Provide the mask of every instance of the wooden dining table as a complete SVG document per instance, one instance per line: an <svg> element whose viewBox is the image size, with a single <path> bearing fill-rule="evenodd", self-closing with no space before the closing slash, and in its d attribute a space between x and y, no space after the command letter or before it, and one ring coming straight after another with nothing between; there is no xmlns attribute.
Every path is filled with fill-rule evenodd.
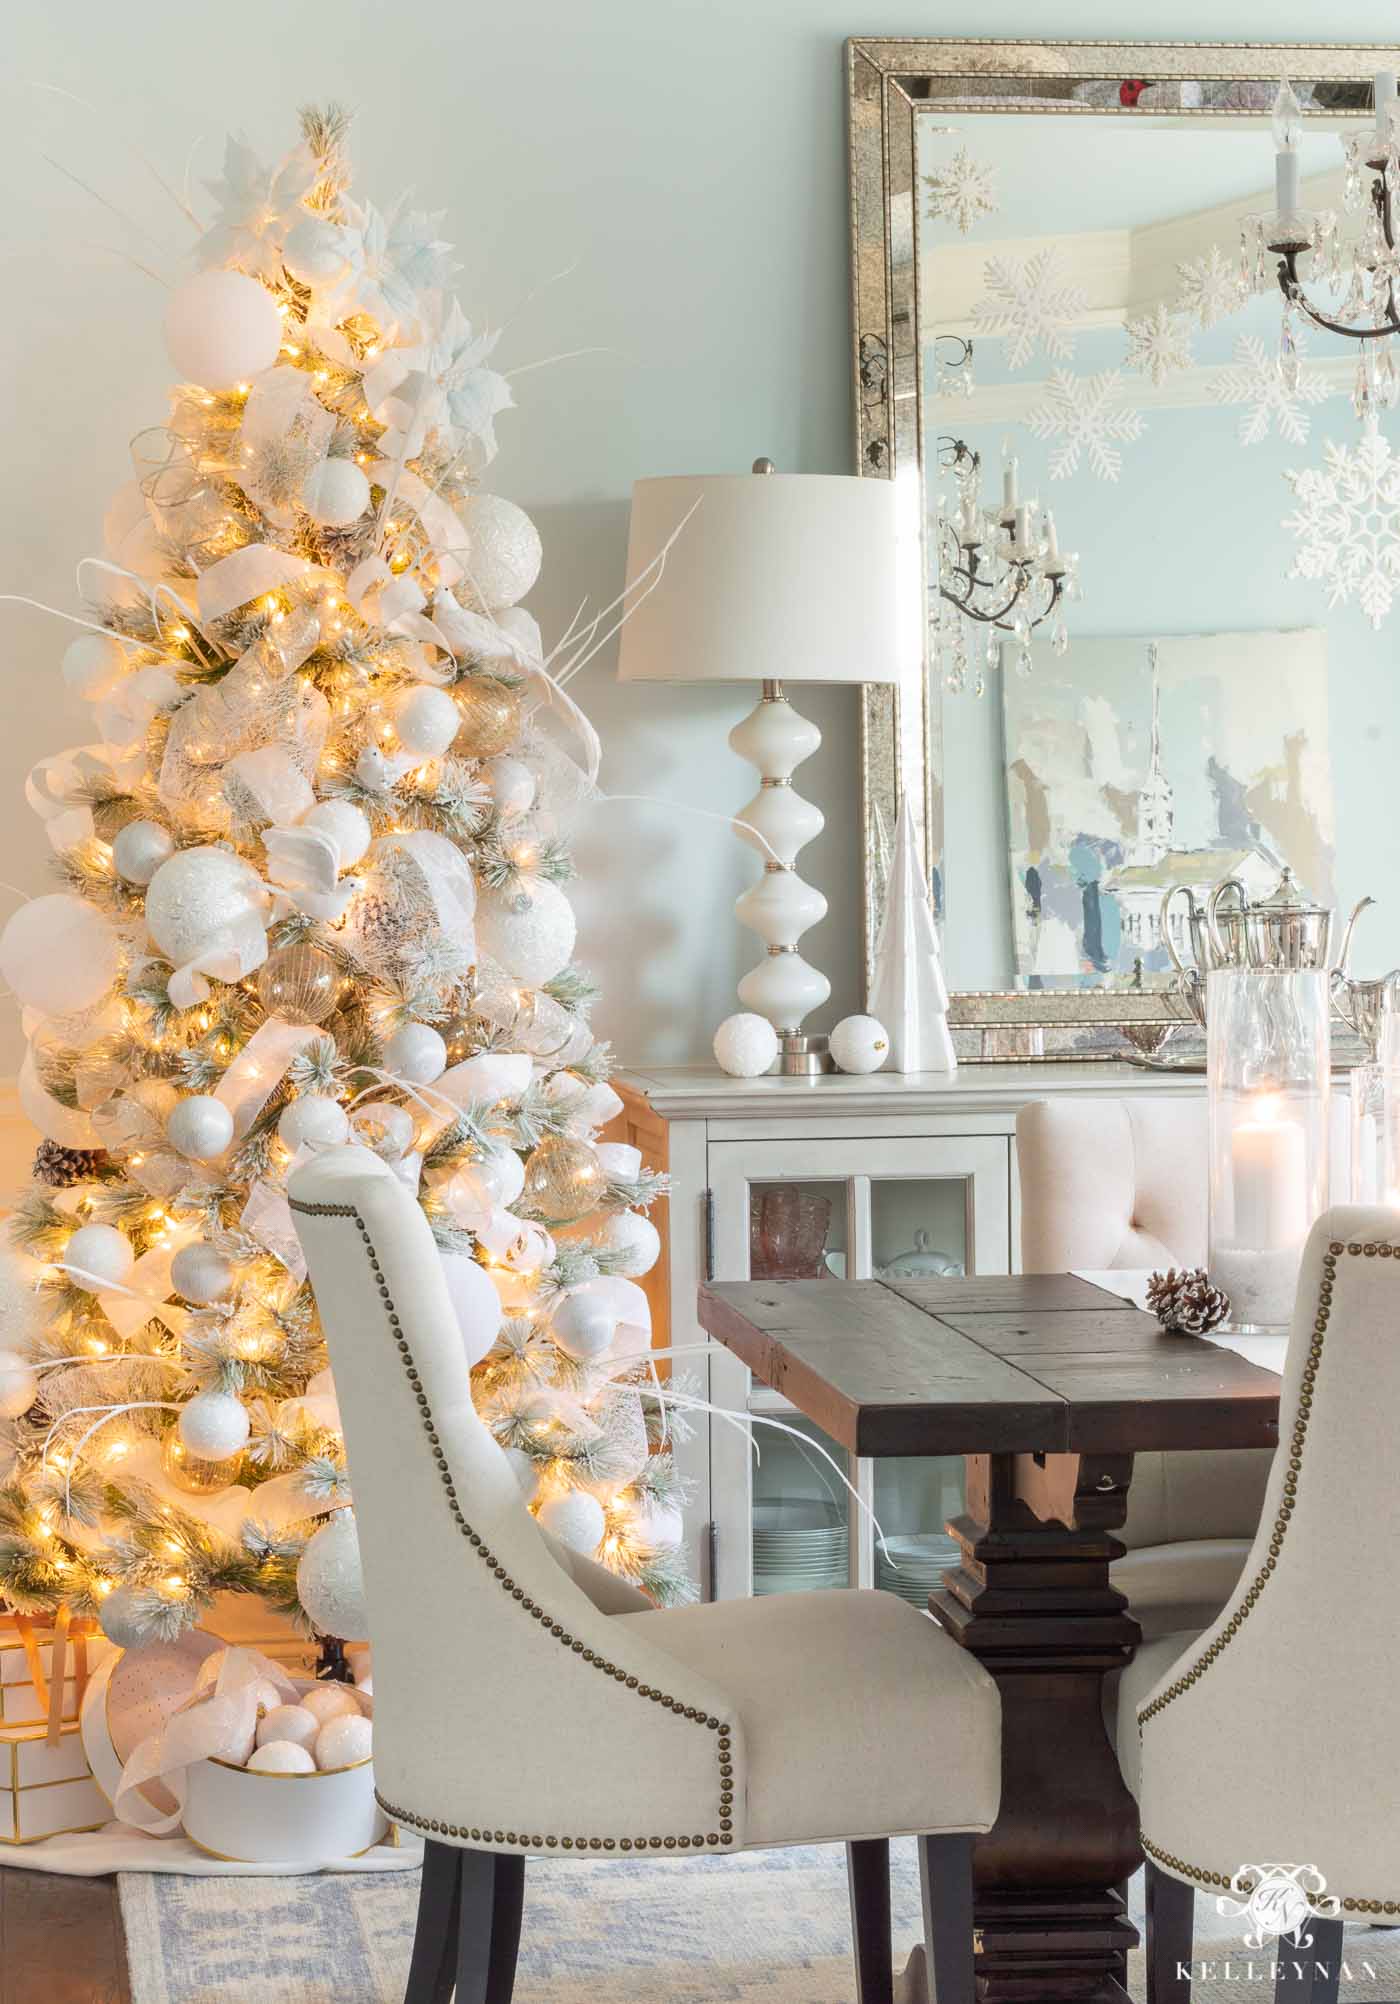
<svg viewBox="0 0 1400 2004"><path fill-rule="evenodd" d="M965 1456L966 1512L948 1524L962 1555L929 1600L934 1618L996 1678L1003 1704L1003 1785L999 1820L975 1849L978 1998L985 2004L1097 2004L1126 1999L1126 1955L1138 1938L1125 1904L1125 1884L1141 1862L1135 1804L1124 1785L1102 1716L1103 1680L1131 1660L1141 1631L1109 1575L1124 1521L1136 1452L1271 1447L1277 1440L1280 1377L1204 1339L1165 1334L1153 1317L1099 1285L1069 1274L892 1280L711 1283L700 1288L699 1319L708 1332L855 1457Z"/></svg>

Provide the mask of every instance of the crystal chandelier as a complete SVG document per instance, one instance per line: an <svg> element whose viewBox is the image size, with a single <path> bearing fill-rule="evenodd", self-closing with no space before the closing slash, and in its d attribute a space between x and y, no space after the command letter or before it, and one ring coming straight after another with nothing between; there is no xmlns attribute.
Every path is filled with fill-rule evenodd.
<svg viewBox="0 0 1400 2004"><path fill-rule="evenodd" d="M1300 376L1297 320L1360 344L1353 403L1362 418L1395 404L1400 385L1391 343L1400 330L1400 256L1395 239L1395 210L1400 191L1400 134L1395 73L1378 73L1374 87L1375 123L1344 144L1346 167L1344 202L1349 211L1365 210L1359 235L1345 235L1335 211L1310 212L1299 206L1299 148L1303 111L1289 81L1281 85L1272 115L1276 150L1276 204L1274 212L1247 217L1242 228L1242 277L1247 288L1258 291L1267 285L1269 256L1277 258L1277 280L1284 302L1279 365L1285 387L1296 391ZM1300 270L1300 260L1311 255L1306 277Z"/></svg>
<svg viewBox="0 0 1400 2004"><path fill-rule="evenodd" d="M986 673L999 665L1004 638L1014 640L1017 673L1031 672L1031 632L1049 621L1048 636L1055 653L1064 654L1069 644L1063 613L1063 600L1078 597L1077 557L1060 551L1053 515L1046 509L1033 527L1036 508L1019 500L1017 461L1009 454L1004 458L1001 506L986 508L980 496L981 457L959 438L939 439L939 465L953 476L953 504L940 503L936 520L939 606L937 636L946 689L955 694L966 690L970 674L975 694L984 694Z"/></svg>

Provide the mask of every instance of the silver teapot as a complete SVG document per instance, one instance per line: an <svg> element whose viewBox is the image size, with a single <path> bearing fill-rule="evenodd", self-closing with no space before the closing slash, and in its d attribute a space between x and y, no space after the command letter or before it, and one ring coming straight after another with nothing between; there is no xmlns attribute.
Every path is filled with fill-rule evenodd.
<svg viewBox="0 0 1400 2004"><path fill-rule="evenodd" d="M1175 885L1164 894L1159 911L1160 932L1176 972L1176 988L1201 1026L1205 1026L1206 976L1220 968L1246 968L1258 971L1327 970L1335 983L1344 982L1357 918L1375 900L1367 896L1357 903L1346 922L1334 967L1330 964L1336 912L1332 908L1309 902L1286 866L1271 896L1252 901L1242 880L1229 876L1215 886L1205 904L1198 904L1189 886ZM1192 957L1186 961L1178 949L1171 925L1173 901L1179 897L1186 900L1185 936Z"/></svg>

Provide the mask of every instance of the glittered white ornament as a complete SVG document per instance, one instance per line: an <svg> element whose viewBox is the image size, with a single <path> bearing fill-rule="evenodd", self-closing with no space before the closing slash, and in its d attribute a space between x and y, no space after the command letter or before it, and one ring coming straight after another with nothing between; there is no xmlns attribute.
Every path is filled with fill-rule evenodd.
<svg viewBox="0 0 1400 2004"><path fill-rule="evenodd" d="M249 1771L273 1774L307 1774L315 1772L315 1759L308 1749L292 1741L274 1740L256 1748L246 1764Z"/></svg>
<svg viewBox="0 0 1400 2004"><path fill-rule="evenodd" d="M224 1153L232 1141L234 1130L233 1115L224 1102L211 1095L199 1094L182 1099L173 1109L166 1122L166 1138L176 1151L192 1160L202 1162L212 1161Z"/></svg>
<svg viewBox="0 0 1400 2004"><path fill-rule="evenodd" d="M569 964L576 940L576 921L567 899L558 887L542 879L530 878L511 891L494 891L482 898L476 909L478 946L517 980L539 988L551 980Z"/></svg>
<svg viewBox="0 0 1400 2004"><path fill-rule="evenodd" d="M371 824L365 814L351 802L333 800L318 803L303 816L298 826L315 830L329 837L338 846L340 870L350 869L363 858L369 847L372 836Z"/></svg>
<svg viewBox="0 0 1400 2004"><path fill-rule="evenodd" d="M341 1510L312 1536L301 1556L297 1569L297 1588L302 1607L320 1632L346 1640L362 1640L368 1635L368 1619L358 1539L352 1512Z"/></svg>
<svg viewBox="0 0 1400 2004"><path fill-rule="evenodd" d="M118 1586L99 1603L98 1620L104 1634L115 1647L125 1650L137 1648L149 1635L149 1631L138 1617L136 1589L130 1586Z"/></svg>
<svg viewBox="0 0 1400 2004"><path fill-rule="evenodd" d="M79 1287L95 1292L106 1286L120 1285L128 1279L135 1261L134 1249L125 1235L115 1227L104 1224L91 1224L80 1228L69 1238L62 1255L63 1266Z"/></svg>
<svg viewBox="0 0 1400 2004"><path fill-rule="evenodd" d="M156 871L147 891L145 914L149 937L177 968L205 953L221 930L254 921L263 923L270 903L266 887L251 865L232 851L203 844L177 853Z"/></svg>
<svg viewBox="0 0 1400 2004"><path fill-rule="evenodd" d="M168 353L182 379L215 391L229 391L274 365L283 342L283 323L272 294L256 280L229 268L215 268L183 281L170 296L163 325Z"/></svg>
<svg viewBox="0 0 1400 2004"><path fill-rule="evenodd" d="M350 1129L349 1115L339 1102L325 1095L303 1094L291 1102L278 1118L278 1136L285 1146L294 1151L307 1144L338 1145L347 1141Z"/></svg>
<svg viewBox="0 0 1400 2004"><path fill-rule="evenodd" d="M842 1072L860 1075L873 1073L883 1065L889 1053L889 1039L884 1026L873 1016L858 1014L843 1018L830 1033L829 1046L831 1057Z"/></svg>
<svg viewBox="0 0 1400 2004"><path fill-rule="evenodd" d="M597 1142L596 1149L599 1161L610 1181L616 1183L634 1183L641 1174L643 1163L641 1151L633 1145L619 1142Z"/></svg>
<svg viewBox="0 0 1400 2004"><path fill-rule="evenodd" d="M514 503L492 494L476 493L459 510L468 530L469 548L466 559L469 581L489 609L512 607L529 592L539 575L543 555L540 535L527 514Z"/></svg>
<svg viewBox="0 0 1400 2004"><path fill-rule="evenodd" d="M583 1287L567 1291L559 1298L549 1321L549 1334L558 1347L575 1360L585 1362L598 1359L612 1348L619 1316L611 1306Z"/></svg>
<svg viewBox="0 0 1400 2004"><path fill-rule="evenodd" d="M62 658L61 671L65 684L79 696L95 700L109 693L126 672L130 651L111 635L93 632L80 635L69 644Z"/></svg>
<svg viewBox="0 0 1400 2004"><path fill-rule="evenodd" d="M17 908L0 934L0 972L22 1004L52 1016L64 1016L90 1008L105 996L115 980L119 964L119 940L109 917L96 906L67 892L40 896Z"/></svg>
<svg viewBox="0 0 1400 2004"><path fill-rule="evenodd" d="M509 1447L503 1450L527 1505L534 1501L540 1485L540 1472L536 1463L520 1448Z"/></svg>
<svg viewBox="0 0 1400 2004"><path fill-rule="evenodd" d="M778 1055L779 1043L777 1032L767 1018L741 1011L725 1019L716 1031L713 1044L716 1060L727 1074L738 1077L757 1077L767 1072Z"/></svg>
<svg viewBox="0 0 1400 2004"><path fill-rule="evenodd" d="M601 1542L606 1526L604 1510L596 1498L581 1489L548 1498L537 1513L537 1521L569 1548L586 1556L592 1556Z"/></svg>
<svg viewBox="0 0 1400 2004"><path fill-rule="evenodd" d="M503 754L488 760L481 769L481 776L502 819L517 818L534 806L539 784L535 772L521 760Z"/></svg>
<svg viewBox="0 0 1400 2004"><path fill-rule="evenodd" d="M210 1303L225 1298L232 1287L234 1275L230 1261L213 1247L201 1242L181 1247L171 1261L171 1277L173 1286L186 1300L200 1304Z"/></svg>
<svg viewBox="0 0 1400 2004"><path fill-rule="evenodd" d="M487 1355L495 1341L503 1319L502 1303L489 1275L477 1260L468 1253L443 1251L439 1257L461 1336L465 1361L470 1368Z"/></svg>
<svg viewBox="0 0 1400 2004"><path fill-rule="evenodd" d="M45 1298L37 1289L43 1270L40 1263L8 1245L0 1244L0 1331L8 1346L22 1350L38 1336L48 1323L51 1311Z"/></svg>
<svg viewBox="0 0 1400 2004"><path fill-rule="evenodd" d="M404 691L394 701L391 712L396 734L405 751L418 758L436 758L444 754L453 743L461 724L461 715L455 702L445 690L422 684Z"/></svg>
<svg viewBox="0 0 1400 2004"><path fill-rule="evenodd" d="M629 1534L638 1542L653 1549L664 1549L680 1546L684 1536L684 1518L679 1508L650 1497L643 1497L630 1514L628 1525Z"/></svg>
<svg viewBox="0 0 1400 2004"><path fill-rule="evenodd" d="M26 1358L14 1350L0 1350L0 1416L7 1418L18 1418L28 1411L34 1402L38 1391L38 1378Z"/></svg>
<svg viewBox="0 0 1400 2004"><path fill-rule="evenodd" d="M303 483L301 498L303 509L321 527L346 527L356 522L364 513L370 503L370 484L362 469L350 458L328 457L312 469Z"/></svg>
<svg viewBox="0 0 1400 2004"><path fill-rule="evenodd" d="M279 1741L285 1741L310 1750L322 1728L321 1723L312 1712L295 1703L277 1705L259 1721L256 1730L256 1744L260 1746Z"/></svg>
<svg viewBox="0 0 1400 2004"><path fill-rule="evenodd" d="M353 1715L348 1713L331 1720L321 1727L314 1745L314 1757L318 1771L331 1772L356 1766L370 1759L372 1752L372 1727L370 1721L357 1711Z"/></svg>
<svg viewBox="0 0 1400 2004"><path fill-rule="evenodd" d="M610 1214L595 1239L609 1255L608 1266L610 1272L633 1278L649 1272L660 1256L661 1242L657 1230L647 1217L635 1211L627 1210Z"/></svg>
<svg viewBox="0 0 1400 2004"><path fill-rule="evenodd" d="M113 862L118 873L126 882L141 886L148 885L161 865L170 859L175 850L174 840L169 831L158 823L142 819L127 823L116 835L113 842Z"/></svg>
<svg viewBox="0 0 1400 2004"><path fill-rule="evenodd" d="M352 1688L339 1682L324 1682L316 1685L300 1694L297 1701L298 1705L314 1716L320 1728L343 1716L362 1717L361 1707Z"/></svg>
<svg viewBox="0 0 1400 2004"><path fill-rule="evenodd" d="M241 1399L232 1393L207 1390L198 1394L183 1407L177 1423L180 1437L189 1452L206 1460L222 1460L239 1452L247 1442L251 1429L250 1416Z"/></svg>
<svg viewBox="0 0 1400 2004"><path fill-rule="evenodd" d="M426 1024L409 1021L392 1033L384 1044L384 1059L386 1068L395 1075L416 1084L426 1084L438 1079L447 1067L447 1051L445 1041L437 1030Z"/></svg>
<svg viewBox="0 0 1400 2004"><path fill-rule="evenodd" d="M282 251L282 263L293 278L312 289L330 284L341 276L349 259L346 232L339 226L315 215L304 214L295 222L285 238Z"/></svg>

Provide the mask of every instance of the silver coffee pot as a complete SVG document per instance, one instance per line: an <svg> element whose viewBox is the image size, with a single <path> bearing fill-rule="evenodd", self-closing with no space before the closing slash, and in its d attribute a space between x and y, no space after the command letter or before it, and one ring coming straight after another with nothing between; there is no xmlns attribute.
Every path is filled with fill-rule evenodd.
<svg viewBox="0 0 1400 2004"><path fill-rule="evenodd" d="M1246 968L1258 971L1328 970L1335 984L1345 980L1355 926L1360 914L1375 901L1369 896L1358 901L1345 924L1335 966L1330 963L1336 914L1332 908L1309 902L1286 866L1274 891L1268 897L1252 901L1242 880L1229 876L1215 886L1205 904L1199 904L1189 886L1175 885L1164 894L1159 911L1160 932L1176 972L1176 988L1201 1026L1205 1025L1206 976L1220 968ZM1182 933L1191 958L1180 953L1172 927L1173 905L1178 898L1185 899L1186 910Z"/></svg>

